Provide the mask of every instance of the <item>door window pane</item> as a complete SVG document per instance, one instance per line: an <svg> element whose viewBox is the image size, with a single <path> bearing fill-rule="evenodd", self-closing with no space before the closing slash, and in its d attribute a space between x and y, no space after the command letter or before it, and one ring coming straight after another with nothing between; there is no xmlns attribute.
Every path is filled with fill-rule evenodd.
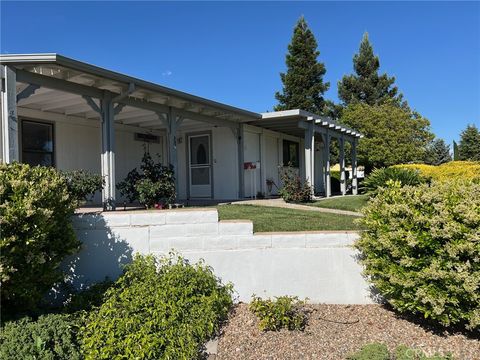
<svg viewBox="0 0 480 360"><path fill-rule="evenodd" d="M209 164L209 136L200 136L198 137L190 137L190 153L191 165L202 165Z"/></svg>
<svg viewBox="0 0 480 360"><path fill-rule="evenodd" d="M53 156L54 152L53 126L52 124L29 121L22 121L22 162L32 165L53 166L54 162Z"/></svg>
<svg viewBox="0 0 480 360"><path fill-rule="evenodd" d="M209 185L210 183L210 168L208 167L202 167L200 168L192 168L191 171L191 181L192 185Z"/></svg>

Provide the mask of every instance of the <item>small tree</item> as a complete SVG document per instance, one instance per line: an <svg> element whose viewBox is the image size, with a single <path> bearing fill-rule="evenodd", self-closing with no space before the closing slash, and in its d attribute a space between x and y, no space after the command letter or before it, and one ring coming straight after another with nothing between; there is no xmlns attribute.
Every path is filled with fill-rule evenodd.
<svg viewBox="0 0 480 360"><path fill-rule="evenodd" d="M427 147L426 152L425 163L432 165L439 165L453 160L450 153L450 149L449 145L447 145L443 139L436 139Z"/></svg>
<svg viewBox="0 0 480 360"><path fill-rule="evenodd" d="M461 136L460 142L458 148L459 152L460 160L476 161L480 161L480 133L477 127L473 125L468 125L466 129L462 131Z"/></svg>
<svg viewBox="0 0 480 360"><path fill-rule="evenodd" d="M329 83L323 83L323 77L326 72L325 65L317 60L320 53L317 49L317 43L303 16L298 21L294 29L294 33L291 42L288 47L288 53L286 57L287 72L280 74L283 85L283 92L277 92L275 96L279 103L275 106L274 110L278 111L298 108L319 114L323 113L325 105L325 101L323 95L329 88Z"/></svg>

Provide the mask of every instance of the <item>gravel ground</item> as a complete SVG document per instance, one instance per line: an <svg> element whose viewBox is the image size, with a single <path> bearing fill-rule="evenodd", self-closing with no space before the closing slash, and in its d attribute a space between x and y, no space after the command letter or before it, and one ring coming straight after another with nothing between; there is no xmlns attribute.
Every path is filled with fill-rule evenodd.
<svg viewBox="0 0 480 360"><path fill-rule="evenodd" d="M264 359L345 359L347 355L372 342L384 342L392 351L397 345L404 344L413 348L423 349L427 354L452 352L457 360L480 360L480 338L469 337L459 334L434 333L417 324L398 317L391 311L380 305L309 305L308 324L303 332L297 331L261 332L258 328L257 318L248 309L248 304L239 304L234 310L224 328L218 344L218 351L216 360L225 359L253 359L257 360Z"/></svg>

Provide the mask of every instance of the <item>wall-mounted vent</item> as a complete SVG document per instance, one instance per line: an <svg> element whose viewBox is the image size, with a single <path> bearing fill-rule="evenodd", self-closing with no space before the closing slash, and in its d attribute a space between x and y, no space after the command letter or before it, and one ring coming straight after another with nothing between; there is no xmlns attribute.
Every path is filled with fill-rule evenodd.
<svg viewBox="0 0 480 360"><path fill-rule="evenodd" d="M150 143L160 143L160 136L155 135L151 134L139 133L134 133L135 137L134 137L136 141L140 141Z"/></svg>

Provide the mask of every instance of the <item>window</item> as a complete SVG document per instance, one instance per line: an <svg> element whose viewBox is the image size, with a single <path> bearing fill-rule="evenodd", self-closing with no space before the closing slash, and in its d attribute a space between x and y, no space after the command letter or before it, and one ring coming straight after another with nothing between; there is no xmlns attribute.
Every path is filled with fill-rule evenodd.
<svg viewBox="0 0 480 360"><path fill-rule="evenodd" d="M22 141L22 162L33 166L37 165L48 166L54 166L53 124L27 120L23 120L22 123L22 133L21 137Z"/></svg>
<svg viewBox="0 0 480 360"><path fill-rule="evenodd" d="M299 168L299 143L291 141L285 140L283 140L283 164L284 166L288 166L289 164L294 167Z"/></svg>

